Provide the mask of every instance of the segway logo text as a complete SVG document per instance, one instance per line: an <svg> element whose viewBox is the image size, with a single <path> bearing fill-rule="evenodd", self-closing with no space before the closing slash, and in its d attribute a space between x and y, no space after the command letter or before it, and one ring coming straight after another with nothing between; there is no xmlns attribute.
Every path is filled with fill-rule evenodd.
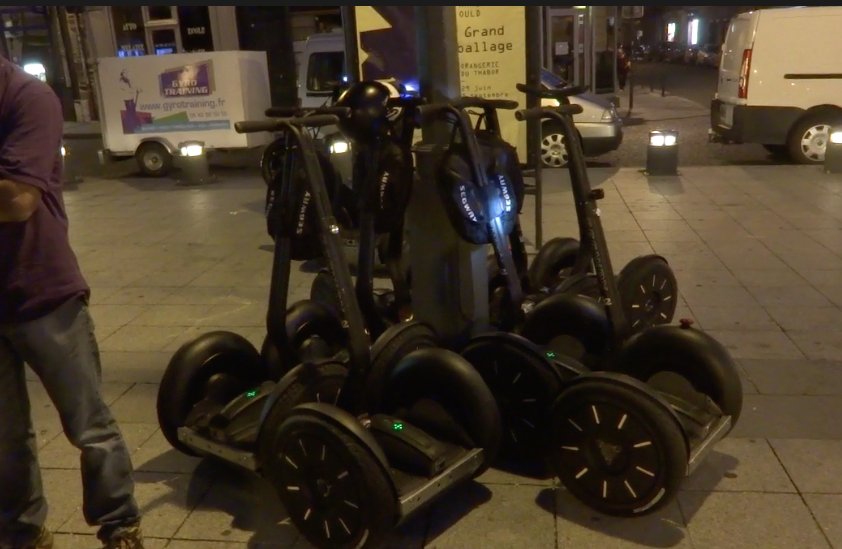
<svg viewBox="0 0 842 549"><path fill-rule="evenodd" d="M478 222L476 215L473 211L469 204L466 186L460 184L459 191L459 195L462 207L465 214L472 222Z"/></svg>
<svg viewBox="0 0 842 549"><path fill-rule="evenodd" d="M498 180L502 195L505 209L506 212L512 212L512 201L510 192L507 180L504 175L498 175Z"/></svg>
<svg viewBox="0 0 842 549"><path fill-rule="evenodd" d="M381 177L379 192L379 198L380 210L386 210L385 197L386 191L390 174L388 171L384 171Z"/></svg>
<svg viewBox="0 0 842 549"><path fill-rule="evenodd" d="M298 219L298 223L296 229L296 235L302 235L304 231L304 227L306 219L306 213L307 209L310 199L310 193L306 191L302 201L302 205L299 211Z"/></svg>

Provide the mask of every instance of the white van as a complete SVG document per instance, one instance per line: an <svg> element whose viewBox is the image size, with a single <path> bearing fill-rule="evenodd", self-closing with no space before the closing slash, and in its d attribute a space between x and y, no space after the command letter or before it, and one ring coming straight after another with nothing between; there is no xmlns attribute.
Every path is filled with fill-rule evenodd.
<svg viewBox="0 0 842 549"><path fill-rule="evenodd" d="M313 35L307 39L299 62L298 95L300 105L305 108L316 108L325 104L330 99L333 83L342 80L344 73L344 36L340 28L333 32ZM571 103L583 106L583 112L575 117L575 123L582 139L582 145L585 155L590 157L602 155L618 149L623 139L622 121L613 105L607 100L591 93L586 93L570 98ZM560 129L549 121L544 127L545 131L542 140L542 158L546 167L561 167L567 164L567 155ZM542 70L542 87L549 89L567 86L566 82L548 71ZM544 99L544 106L555 104L554 100Z"/></svg>
<svg viewBox="0 0 842 549"><path fill-rule="evenodd" d="M842 30L842 7L802 7L794 8L763 9L741 14L731 20L721 54L717 91L711 105L711 135L713 140L729 143L761 143L769 152L788 154L794 162L805 164L823 163L831 126L842 125L842 58L837 54L839 35Z"/></svg>

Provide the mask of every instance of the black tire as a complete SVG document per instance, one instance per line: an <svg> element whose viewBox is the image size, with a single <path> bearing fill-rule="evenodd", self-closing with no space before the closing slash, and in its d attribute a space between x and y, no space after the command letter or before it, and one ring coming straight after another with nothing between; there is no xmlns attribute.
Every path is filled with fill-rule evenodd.
<svg viewBox="0 0 842 549"><path fill-rule="evenodd" d="M586 274L566 280L558 289L561 290L562 288L565 293L584 296L599 301L602 297L600 292L598 279L592 274Z"/></svg>
<svg viewBox="0 0 842 549"><path fill-rule="evenodd" d="M250 342L240 335L225 331L215 331L204 334L180 347L172 357L163 375L157 397L157 412L160 429L167 440L176 450L191 456L199 455L178 439L178 429L184 426L194 406L204 398L207 384L217 374L224 374L237 385L229 390L234 395L257 386L271 378L264 365L258 352Z"/></svg>
<svg viewBox="0 0 842 549"><path fill-rule="evenodd" d="M561 391L561 380L557 370L538 348L514 334L495 334L477 337L461 351L462 356L479 372L495 399L500 410L502 425L501 455L508 459L533 461L545 455L550 408Z"/></svg>
<svg viewBox="0 0 842 549"><path fill-rule="evenodd" d="M831 128L842 124L842 113L831 110L824 110L806 116L792 127L787 144L791 160L796 163L811 165L824 163L824 152ZM811 148L803 147L801 142L808 138L815 147ZM824 128L828 133L822 137L822 131L816 131L817 128ZM809 139L812 131L813 138ZM823 147L819 143L824 143Z"/></svg>
<svg viewBox="0 0 842 549"><path fill-rule="evenodd" d="M265 369L271 377L269 378L274 381L278 381L290 370L290 365L284 363L281 354L270 338L268 333L264 338L260 351L261 360Z"/></svg>
<svg viewBox="0 0 842 549"><path fill-rule="evenodd" d="M562 237L556 237L545 243L539 250L529 268L529 277L530 287L535 291L555 286L558 282L560 271L573 267L577 258L580 245L577 239Z"/></svg>
<svg viewBox="0 0 842 549"><path fill-rule="evenodd" d="M396 516L396 508L392 488L382 469L372 455L355 438L336 426L314 417L293 414L278 425L272 445L267 453L270 457L264 464L263 474L274 486L293 523L299 531L314 547L336 549L379 549L390 539ZM308 446L312 455L319 451L321 459L307 454Z"/></svg>
<svg viewBox="0 0 842 549"><path fill-rule="evenodd" d="M259 468L271 458L271 448L275 446L276 428L283 422L283 418L294 408L300 404L315 402L323 402L329 404L336 404L347 375L347 368L341 362L327 361L319 364L302 364L293 369L280 381L275 393L265 405L263 414L264 420L260 428L257 445L257 458Z"/></svg>
<svg viewBox="0 0 842 549"><path fill-rule="evenodd" d="M323 269L318 272L311 285L310 299L324 304L330 307L334 310L342 317L342 310L341 303L332 273L329 270Z"/></svg>
<svg viewBox="0 0 842 549"><path fill-rule="evenodd" d="M617 276L617 284L623 309L631 329L635 333L654 326L672 323L679 299L677 281L673 270L663 258L655 255L647 255L635 258L625 266Z"/></svg>
<svg viewBox="0 0 842 549"><path fill-rule="evenodd" d="M435 418L412 414L404 419L425 431L435 438L459 445L470 443L471 447L484 449L484 461L475 473L476 478L490 467L498 453L502 437L500 413L493 395L476 369L458 354L439 348L429 348L415 351L406 356L384 379L380 406L372 409L372 413L383 413L400 417L407 414L415 404L430 400L452 420L452 425L445 425Z"/></svg>
<svg viewBox="0 0 842 549"><path fill-rule="evenodd" d="M417 321L412 321L404 323L396 324L388 328L374 343L371 348L371 366L369 378L366 384L366 393L369 404L376 409L380 406L380 399L383 394L383 385L385 377L395 368L398 363L410 353L419 349L434 348L438 346L439 339L435 331L427 325Z"/></svg>
<svg viewBox="0 0 842 549"><path fill-rule="evenodd" d="M688 454L687 444L678 421L664 405L642 390L617 378L612 381L598 378L580 379L560 395L552 410L551 462L561 481L572 495L591 508L607 515L622 517L635 517L653 513L671 501L677 493L686 473Z"/></svg>
<svg viewBox="0 0 842 549"><path fill-rule="evenodd" d="M163 177L167 175L172 171L174 160L167 148L158 142L151 141L142 143L137 149L134 156L139 170L142 175L148 177Z"/></svg>

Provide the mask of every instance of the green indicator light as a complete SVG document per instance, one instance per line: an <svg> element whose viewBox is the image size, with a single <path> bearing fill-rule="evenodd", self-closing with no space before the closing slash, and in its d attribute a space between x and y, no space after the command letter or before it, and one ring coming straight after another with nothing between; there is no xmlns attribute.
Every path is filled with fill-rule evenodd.
<svg viewBox="0 0 842 549"><path fill-rule="evenodd" d="M246 393L246 397L249 398L254 398L256 395L257 397L258 392L257 390L251 390Z"/></svg>
<svg viewBox="0 0 842 549"><path fill-rule="evenodd" d="M399 422L394 422L393 425L393 430L398 431L403 430L404 428L404 424Z"/></svg>
<svg viewBox="0 0 842 549"><path fill-rule="evenodd" d="M548 358L553 358L555 357L555 353L551 351L549 351L545 353Z"/></svg>

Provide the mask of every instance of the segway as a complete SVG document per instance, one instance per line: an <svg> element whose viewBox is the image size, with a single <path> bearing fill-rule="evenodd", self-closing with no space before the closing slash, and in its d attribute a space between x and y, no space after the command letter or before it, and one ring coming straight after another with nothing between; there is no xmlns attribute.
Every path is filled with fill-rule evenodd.
<svg viewBox="0 0 842 549"><path fill-rule="evenodd" d="M412 113L421 99L403 96L396 87L379 81L359 83L343 93L336 104L359 110L358 106L376 97L385 102L388 109L382 133L360 132L356 124L340 124L341 133L353 144L354 153L353 170L353 187L358 215L359 252L356 290L371 336L376 337L390 325L411 318L408 266L403 262L404 250L404 214L412 191L413 166L410 148L416 127ZM322 270L313 281L311 288L311 299L335 306L336 296L333 290L335 285L328 270ZM394 290L375 289L373 284L375 274L373 256L379 235L386 236L385 246L381 250L381 259L387 267Z"/></svg>
<svg viewBox="0 0 842 549"><path fill-rule="evenodd" d="M599 512L620 516L641 516L662 507L675 495L683 478L698 466L716 442L726 435L739 416L742 391L734 362L720 344L700 331L661 325L626 341L614 356L613 371L588 373L584 367L562 354L510 333L490 333L477 336L461 351L485 379L500 406L504 427L504 455L533 459L539 455L547 456L553 469L573 495ZM505 182L484 164L467 114L451 105L435 107L441 112L451 114L462 137L457 147L452 144L445 154L438 180L442 201L457 232L470 243L483 244L483 236L492 243L516 305L523 298L513 259L505 241L507 204ZM563 294L542 301L527 318L527 324L540 311L545 331L554 331L551 321L570 316L598 333L610 316L601 310L602 320L595 315L594 301L577 295ZM646 381L663 372L679 373L706 397L689 402ZM616 303L609 258L596 256L595 271ZM565 106L563 118L550 109L518 111L518 118L549 115L566 120L565 129L575 132L568 116L581 107ZM456 106L507 108L511 105L477 99L462 99ZM572 147L571 162L587 183L581 148Z"/></svg>
<svg viewBox="0 0 842 549"><path fill-rule="evenodd" d="M433 348L417 349L417 322L398 326L390 339L385 333L371 349L353 287L311 138L302 128L337 124L337 116L313 116L301 119L236 123L237 132L283 130L289 146L287 167L300 163L308 176L309 191L295 191L288 173L278 199L287 206L278 226L272 299L285 299L278 291L287 289L293 239L315 225L322 248L336 280L348 335L348 358L343 362L329 356L300 364L277 383L261 379L256 351L243 344L238 336L224 332L184 345L172 359L162 380L158 401L159 422L166 438L181 451L219 459L259 472L272 483L294 523L310 543L319 548L379 548L399 521L404 520L451 487L482 473L494 459L500 436L499 412L492 396L471 364L452 352ZM382 393L375 408L365 404L367 378L379 364L384 369L381 373ZM283 311L267 318L270 334L282 338ZM387 361L389 353L401 356Z"/></svg>

